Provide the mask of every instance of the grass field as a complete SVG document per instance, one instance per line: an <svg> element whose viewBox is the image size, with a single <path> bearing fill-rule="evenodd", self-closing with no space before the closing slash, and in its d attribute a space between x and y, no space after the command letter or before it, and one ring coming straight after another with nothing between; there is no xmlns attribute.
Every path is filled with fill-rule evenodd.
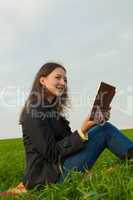
<svg viewBox="0 0 133 200"><path fill-rule="evenodd" d="M72 172L66 179L63 184L53 184L45 187L41 192L33 191L31 195L27 194L21 196L17 199L50 200L115 200L133 200L133 161L124 162L120 161L117 157L107 150L105 150L97 161L92 170L92 175L90 176L86 174L84 175L78 172ZM0 140L0 191L3 191L18 184L22 176L24 167L24 151L23 146L22 139L11 139L7 140ZM133 130L125 130L123 131L127 136L133 140ZM15 199L15 197L9 197L5 199ZM1 200L6 198L0 197Z"/></svg>

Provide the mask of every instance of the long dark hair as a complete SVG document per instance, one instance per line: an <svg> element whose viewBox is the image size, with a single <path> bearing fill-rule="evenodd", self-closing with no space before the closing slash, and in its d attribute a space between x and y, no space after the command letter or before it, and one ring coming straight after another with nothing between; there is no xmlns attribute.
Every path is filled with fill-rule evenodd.
<svg viewBox="0 0 133 200"><path fill-rule="evenodd" d="M40 103L43 97L44 98L46 97L45 92L46 92L45 89L40 82L40 77L45 76L43 77L47 77L53 70L57 68L62 68L66 73L66 69L60 64L51 62L52 63L47 63L42 66L36 75L29 95L21 112L19 120L19 124L22 124L23 120L23 116L26 111L27 113L31 104L32 106L33 102L37 102L39 100ZM60 113L64 113L68 105L69 100L68 93L68 88L66 87L62 95L60 96L59 101L56 101L56 105L55 106L56 110Z"/></svg>

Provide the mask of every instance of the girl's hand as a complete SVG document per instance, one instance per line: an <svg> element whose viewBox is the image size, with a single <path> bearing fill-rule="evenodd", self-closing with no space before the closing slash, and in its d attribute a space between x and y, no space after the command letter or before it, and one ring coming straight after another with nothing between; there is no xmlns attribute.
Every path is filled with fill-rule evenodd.
<svg viewBox="0 0 133 200"><path fill-rule="evenodd" d="M110 106L108 110L103 109L101 110L106 121L108 121L110 117L110 112L111 108Z"/></svg>
<svg viewBox="0 0 133 200"><path fill-rule="evenodd" d="M97 106L97 110L94 117L94 120L96 124L103 124L107 121L108 121L110 117L110 113L111 107L107 110L103 109L101 109L98 107Z"/></svg>
<svg viewBox="0 0 133 200"><path fill-rule="evenodd" d="M107 110L102 109L102 111L98 106L97 111L94 117L94 118L93 122L92 120L89 120L89 116L87 116L85 120L83 122L81 126L81 131L85 134L88 130L90 128L96 124L103 124L107 121L108 121L110 117L110 113L111 107Z"/></svg>
<svg viewBox="0 0 133 200"><path fill-rule="evenodd" d="M95 125L95 122L90 120L89 121L89 116L87 116L83 122L81 126L81 131L85 134L88 130L90 128Z"/></svg>

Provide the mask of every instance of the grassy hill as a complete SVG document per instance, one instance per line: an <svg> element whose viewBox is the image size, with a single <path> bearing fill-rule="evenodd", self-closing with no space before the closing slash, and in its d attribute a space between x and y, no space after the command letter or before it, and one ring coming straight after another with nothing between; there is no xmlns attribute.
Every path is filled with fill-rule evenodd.
<svg viewBox="0 0 133 200"><path fill-rule="evenodd" d="M133 200L133 162L122 162L115 156L107 150L105 150L97 161L92 170L92 176L88 176L87 173L84 175L80 173L76 172L72 172L66 179L63 184L55 184L47 186L40 192L33 191L32 196L30 196L27 194L21 196L17 199L27 199L40 200L38 199L45 200L114 200L112 199L119 200ZM7 189L12 186L12 187L19 183L21 179L23 173L24 165L24 151L23 146L22 139L10 139L6 140L0 140L0 191L3 191ZM133 130L125 130L123 131L127 136L133 140ZM14 199L13 197L9 197L6 199ZM5 200L5 198L0 197L0 198Z"/></svg>

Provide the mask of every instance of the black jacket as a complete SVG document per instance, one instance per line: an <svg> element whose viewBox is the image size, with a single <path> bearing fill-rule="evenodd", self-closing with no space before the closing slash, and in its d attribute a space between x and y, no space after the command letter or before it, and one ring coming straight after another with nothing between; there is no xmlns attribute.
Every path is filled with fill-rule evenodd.
<svg viewBox="0 0 133 200"><path fill-rule="evenodd" d="M23 178L23 182L26 188L30 189L34 187L39 185L43 185L47 183L55 183L60 173L59 164L60 166L60 160L64 160L68 156L78 151L83 148L85 144L80 137L76 131L72 132L69 126L69 122L63 117L57 114L57 113L54 109L38 107L39 108L33 108L29 109L29 111L24 114L24 119L22 123L23 139L25 150L26 166Z"/></svg>

